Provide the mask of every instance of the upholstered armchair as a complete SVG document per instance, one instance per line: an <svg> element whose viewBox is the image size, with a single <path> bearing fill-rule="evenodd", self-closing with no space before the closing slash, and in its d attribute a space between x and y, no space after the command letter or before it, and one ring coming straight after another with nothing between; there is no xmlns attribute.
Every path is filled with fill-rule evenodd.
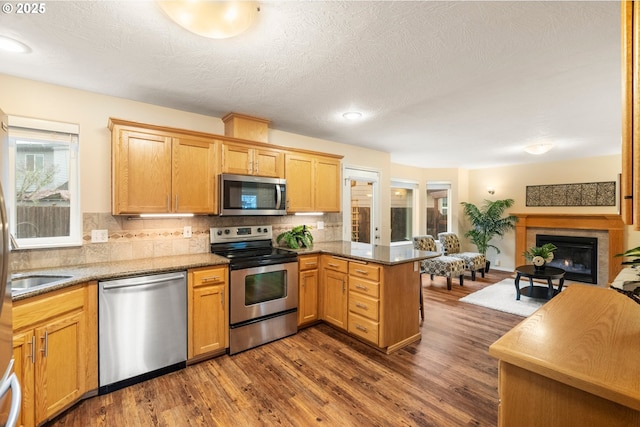
<svg viewBox="0 0 640 427"><path fill-rule="evenodd" d="M420 274L430 274L432 281L435 275L446 277L447 283L447 289L451 291L452 277L458 277L460 286L463 286L463 279L465 268L463 259L442 255L437 257L428 259L421 261L421 267ZM434 238L430 235L413 236L413 244L415 249L420 250L437 252L436 244Z"/></svg>
<svg viewBox="0 0 640 427"><path fill-rule="evenodd" d="M471 279L475 281L476 271L480 272L483 279L486 267L486 258L483 254L475 252L461 252L461 245L458 236L454 233L445 232L438 234L439 241L442 243L445 255L446 255L464 260L465 269L471 272Z"/></svg>

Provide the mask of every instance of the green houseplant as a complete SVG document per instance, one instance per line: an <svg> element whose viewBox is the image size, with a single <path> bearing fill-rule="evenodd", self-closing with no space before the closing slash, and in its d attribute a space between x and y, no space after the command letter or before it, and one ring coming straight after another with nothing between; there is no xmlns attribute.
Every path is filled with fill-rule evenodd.
<svg viewBox="0 0 640 427"><path fill-rule="evenodd" d="M558 248L552 243L547 243L540 246L534 246L523 252L524 257L528 261L532 261L536 269L544 268L545 263L551 262L554 257L553 252Z"/></svg>
<svg viewBox="0 0 640 427"><path fill-rule="evenodd" d="M640 266L640 246L635 248L627 250L623 253L613 255L616 257L632 257L632 259L624 261L620 264L624 265L628 265L632 267Z"/></svg>
<svg viewBox="0 0 640 427"><path fill-rule="evenodd" d="M283 240L286 245L290 248L295 249L299 249L303 247L310 248L313 244L313 237L310 231L311 227L304 225L293 227L293 228L278 235L276 239L278 245Z"/></svg>
<svg viewBox="0 0 640 427"><path fill-rule="evenodd" d="M478 252L486 256L488 248L494 248L499 255L500 251L498 247L489 243L494 237L502 237L508 231L514 229L518 218L514 215L503 216L506 209L512 207L514 203L513 199L494 200L485 200L482 206L478 207L472 203L462 202L464 213L473 227L465 233L465 237L468 237L472 243L476 245ZM490 263L487 259L487 263L485 271L488 272Z"/></svg>

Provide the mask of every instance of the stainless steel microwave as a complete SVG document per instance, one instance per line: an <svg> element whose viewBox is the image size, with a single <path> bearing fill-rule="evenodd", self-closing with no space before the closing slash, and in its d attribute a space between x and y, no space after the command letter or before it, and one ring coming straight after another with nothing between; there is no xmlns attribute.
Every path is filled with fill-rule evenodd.
<svg viewBox="0 0 640 427"><path fill-rule="evenodd" d="M286 179L230 174L221 174L219 182L220 208L220 216L252 215L256 216L273 215L286 215Z"/></svg>

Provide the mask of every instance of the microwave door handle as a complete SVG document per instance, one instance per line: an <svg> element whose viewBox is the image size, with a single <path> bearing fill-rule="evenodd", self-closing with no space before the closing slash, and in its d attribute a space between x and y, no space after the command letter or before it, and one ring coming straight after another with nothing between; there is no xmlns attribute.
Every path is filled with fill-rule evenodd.
<svg viewBox="0 0 640 427"><path fill-rule="evenodd" d="M280 209L282 200L282 195L281 188L279 184L276 184L276 209Z"/></svg>

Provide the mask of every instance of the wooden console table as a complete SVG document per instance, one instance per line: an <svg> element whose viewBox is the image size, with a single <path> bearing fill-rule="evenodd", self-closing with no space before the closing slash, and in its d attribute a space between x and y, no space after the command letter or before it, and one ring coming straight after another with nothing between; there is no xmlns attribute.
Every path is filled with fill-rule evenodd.
<svg viewBox="0 0 640 427"><path fill-rule="evenodd" d="M512 426L525 427L541 426L568 427L599 426L615 427L640 425L640 365L638 361L638 338L640 334L640 305L615 290L594 286L573 284L490 346L489 353L499 359L499 396L498 427Z"/></svg>

